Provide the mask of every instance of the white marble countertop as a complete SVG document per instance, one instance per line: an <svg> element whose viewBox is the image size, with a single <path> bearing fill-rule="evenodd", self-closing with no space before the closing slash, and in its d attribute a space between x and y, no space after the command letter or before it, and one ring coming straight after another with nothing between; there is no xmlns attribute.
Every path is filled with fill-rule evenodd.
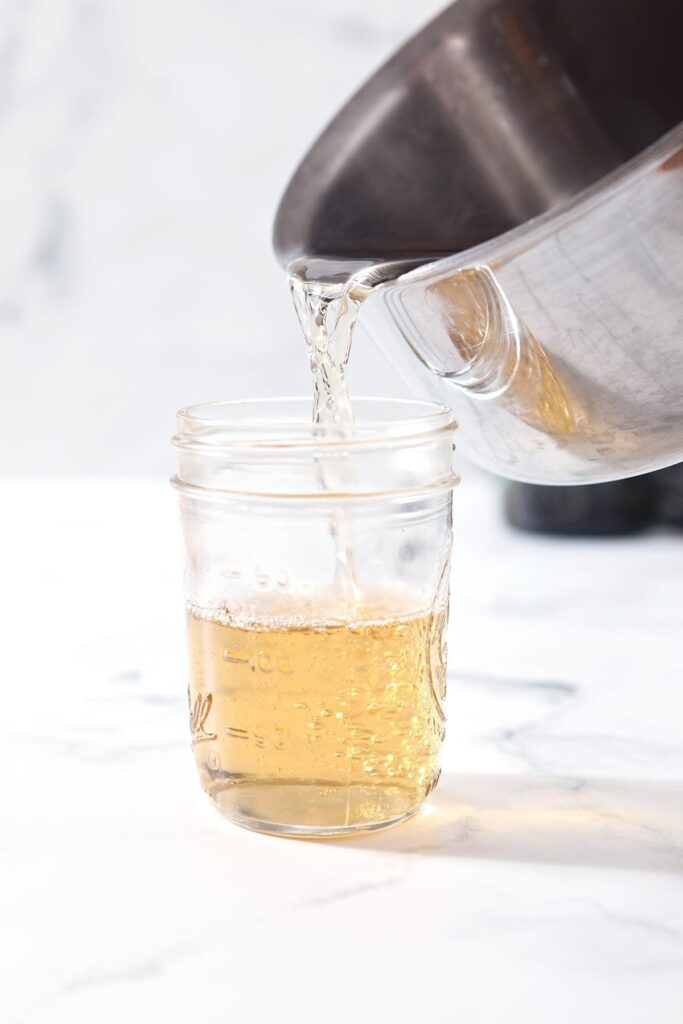
<svg viewBox="0 0 683 1024"><path fill-rule="evenodd" d="M1 483L4 653L0 815L1 1017L10 1024L213 1020L245 1021L550 1022L678 1023L683 1017L683 669L681 650L683 547L680 536L660 534L625 540L563 543L513 534L500 524L493 483L474 474L457 492L447 736L442 782L423 814L395 831L350 841L311 844L250 834L220 820L198 789L188 742L179 532L173 496L164 483L10 481Z"/></svg>

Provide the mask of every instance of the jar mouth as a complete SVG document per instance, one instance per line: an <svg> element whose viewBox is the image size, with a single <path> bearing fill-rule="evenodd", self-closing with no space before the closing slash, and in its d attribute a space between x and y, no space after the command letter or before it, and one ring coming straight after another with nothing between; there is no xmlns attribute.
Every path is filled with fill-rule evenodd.
<svg viewBox="0 0 683 1024"><path fill-rule="evenodd" d="M353 423L313 423L311 398L307 397L228 401L191 406L178 412L178 431L172 440L178 454L178 472L171 482L186 498L217 502L236 502L274 507L285 498L290 511L298 502L311 513L316 507L351 502L358 507L391 501L418 507L422 501L447 495L459 480L452 468L452 435L456 425L451 409L435 402L409 399L355 398Z"/></svg>
<svg viewBox="0 0 683 1024"><path fill-rule="evenodd" d="M353 399L354 419L352 423L313 423L312 418L312 402L310 397L285 397L270 399L250 399L202 403L183 408L177 412L177 431L172 438L172 445L181 450L221 455L234 451L242 454L274 452L278 450L333 450L340 447L351 451L361 448L407 447L431 441L437 435L454 431L458 426L449 407L429 400L363 397Z"/></svg>

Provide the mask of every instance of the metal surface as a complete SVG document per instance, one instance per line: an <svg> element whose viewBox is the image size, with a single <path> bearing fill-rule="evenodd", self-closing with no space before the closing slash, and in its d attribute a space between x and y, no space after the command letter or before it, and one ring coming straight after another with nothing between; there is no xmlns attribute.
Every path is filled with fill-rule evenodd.
<svg viewBox="0 0 683 1024"><path fill-rule="evenodd" d="M459 0L395 56L356 96L319 139L291 181L276 218L274 244L283 265L314 266L316 275L339 273L339 265L384 264L374 275L386 280L361 307L360 319L393 361L402 363L417 389L450 401L461 424L459 447L477 461L504 475L542 483L614 479L683 460L683 151L683 64L676 49L683 34L683 4L674 0ZM403 260L426 264L406 276L390 264Z"/></svg>

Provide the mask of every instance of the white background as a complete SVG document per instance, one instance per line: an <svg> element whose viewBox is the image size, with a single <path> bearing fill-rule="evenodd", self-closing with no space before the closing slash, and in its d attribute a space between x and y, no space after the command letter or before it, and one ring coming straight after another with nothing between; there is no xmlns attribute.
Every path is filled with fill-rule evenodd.
<svg viewBox="0 0 683 1024"><path fill-rule="evenodd" d="M436 0L342 0L0 0L0 473L168 474L173 463L168 443L176 408L191 401L304 392L310 387L304 350L282 272L271 253L270 232L277 201L299 159L339 106L392 51L444 5ZM356 393L396 393L402 384L361 336L354 352L351 382Z"/></svg>

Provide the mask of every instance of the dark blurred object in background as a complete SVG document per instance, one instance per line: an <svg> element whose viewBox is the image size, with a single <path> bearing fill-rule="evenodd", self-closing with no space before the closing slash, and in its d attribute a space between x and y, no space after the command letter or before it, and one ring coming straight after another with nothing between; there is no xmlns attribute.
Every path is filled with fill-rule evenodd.
<svg viewBox="0 0 683 1024"><path fill-rule="evenodd" d="M659 471L651 475L656 492L657 510L657 518L660 522L674 526L683 527L683 464L679 464Z"/></svg>
<svg viewBox="0 0 683 1024"><path fill-rule="evenodd" d="M527 531L572 536L592 536L623 535L638 532L659 523L683 527L683 463L653 473L631 479L593 485L571 486L542 486L518 483L508 483L505 494L505 515L511 526Z"/></svg>
<svg viewBox="0 0 683 1024"><path fill-rule="evenodd" d="M657 506L652 477L648 476L594 485L566 486L546 486L512 483L507 486L505 496L505 511L508 522L513 526L527 531L572 536L598 536L631 534L642 530L655 523Z"/></svg>

